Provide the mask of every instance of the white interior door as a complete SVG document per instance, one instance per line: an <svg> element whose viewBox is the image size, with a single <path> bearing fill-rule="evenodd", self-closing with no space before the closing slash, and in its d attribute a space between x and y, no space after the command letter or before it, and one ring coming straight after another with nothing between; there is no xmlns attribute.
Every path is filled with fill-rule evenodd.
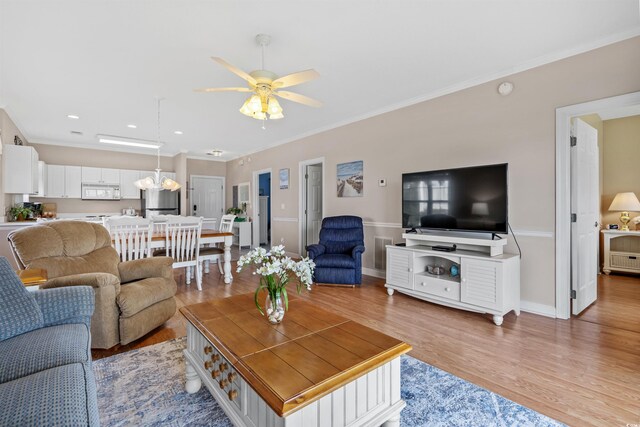
<svg viewBox="0 0 640 427"><path fill-rule="evenodd" d="M223 179L218 177L191 176L191 196L190 205L191 215L196 216L200 216L206 218L217 218L219 222L223 214L224 204L224 193L223 189L224 185Z"/></svg>
<svg viewBox="0 0 640 427"><path fill-rule="evenodd" d="M323 181L322 172L322 165L307 165L306 180L307 185L306 198L306 245L318 243L320 230L322 221L322 185Z"/></svg>
<svg viewBox="0 0 640 427"><path fill-rule="evenodd" d="M571 274L572 290L576 292L572 302L572 312L575 316L597 300L597 284L599 233L599 157L597 141L598 137L597 130L590 126L580 119L575 119L574 124L575 145L571 149L571 201L572 213L576 215L572 220L571 247Z"/></svg>

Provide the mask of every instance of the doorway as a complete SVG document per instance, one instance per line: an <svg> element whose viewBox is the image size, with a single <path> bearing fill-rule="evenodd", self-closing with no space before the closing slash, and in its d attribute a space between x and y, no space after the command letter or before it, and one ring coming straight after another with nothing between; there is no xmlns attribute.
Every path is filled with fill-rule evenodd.
<svg viewBox="0 0 640 427"><path fill-rule="evenodd" d="M224 197L225 177L210 176L190 175L190 196L189 211L192 216L200 216L206 218L216 218L219 222L224 212Z"/></svg>
<svg viewBox="0 0 640 427"><path fill-rule="evenodd" d="M598 255L601 238L601 223L617 222L615 217L612 221L608 212L611 200L617 191L634 191L621 189L611 190L605 184L601 192L602 180L595 174L603 157L602 147L598 148L598 133L584 121L590 116L595 116L603 123L618 118L636 115L640 112L640 92L629 94L556 109L556 317L567 319L573 314L583 317L597 305L602 305L608 302L598 300L606 280L599 274L601 259ZM637 181L629 177L623 186L626 187ZM619 164L609 169L622 169Z"/></svg>
<svg viewBox="0 0 640 427"><path fill-rule="evenodd" d="M253 187L254 189L252 202L254 214L252 232L253 236L252 243L252 247L264 247L269 248L271 244L272 210L272 169L264 169L253 172Z"/></svg>
<svg viewBox="0 0 640 427"><path fill-rule="evenodd" d="M319 242L319 234L324 214L324 158L300 162L300 251L303 256L306 256L306 246Z"/></svg>

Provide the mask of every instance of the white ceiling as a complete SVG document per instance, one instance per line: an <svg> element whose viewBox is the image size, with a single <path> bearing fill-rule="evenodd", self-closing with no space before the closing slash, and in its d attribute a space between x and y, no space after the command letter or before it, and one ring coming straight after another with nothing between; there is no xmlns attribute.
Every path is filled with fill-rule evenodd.
<svg viewBox="0 0 640 427"><path fill-rule="evenodd" d="M162 139L166 142L163 153L187 152L198 156L213 148L222 149L228 159L386 111L640 34L639 0L512 0L476 1L338 0L333 1L229 0L214 1L136 0L0 0L0 102L30 141L96 147L96 133L154 140L156 132L155 96L163 97ZM266 68L280 75L314 67L321 75L321 79L290 89L325 102L320 110L282 100L285 119L269 122L263 131L259 122L237 112L247 94L236 93L194 94L193 88L220 86L243 86L243 81L209 59L216 55L249 72L260 67L260 51L253 39L258 32L273 36L266 55ZM72 130L83 131L83 136L70 135ZM78 114L79 120L68 119L67 114ZM138 129L126 128L132 122Z"/></svg>

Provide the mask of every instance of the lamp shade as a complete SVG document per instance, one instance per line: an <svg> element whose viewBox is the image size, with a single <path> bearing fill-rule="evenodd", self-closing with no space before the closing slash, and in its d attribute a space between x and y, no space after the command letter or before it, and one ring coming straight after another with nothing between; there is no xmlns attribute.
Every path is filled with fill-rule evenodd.
<svg viewBox="0 0 640 427"><path fill-rule="evenodd" d="M627 212L629 211L640 212L640 202L637 197L633 192L626 192L622 193L618 193L615 197L609 208L609 211L618 211Z"/></svg>

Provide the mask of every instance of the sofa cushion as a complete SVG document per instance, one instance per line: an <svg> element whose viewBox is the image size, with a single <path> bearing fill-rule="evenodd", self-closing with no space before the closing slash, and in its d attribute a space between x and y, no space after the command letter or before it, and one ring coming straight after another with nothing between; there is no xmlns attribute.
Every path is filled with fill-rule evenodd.
<svg viewBox="0 0 640 427"><path fill-rule="evenodd" d="M6 258L0 256L0 341L2 341L26 332L42 327L44 323L42 313L33 296L25 287L11 267Z"/></svg>
<svg viewBox="0 0 640 427"><path fill-rule="evenodd" d="M95 381L90 364L75 363L50 369L8 382L0 384L0 400L2 407L0 414L0 426L98 426L99 422Z"/></svg>
<svg viewBox="0 0 640 427"><path fill-rule="evenodd" d="M345 268L354 269L356 265L355 259L351 255L337 254L324 254L317 257L313 260L316 265L316 268Z"/></svg>
<svg viewBox="0 0 640 427"><path fill-rule="evenodd" d="M177 290L175 281L159 277L149 278L121 285L121 290L116 300L121 312L121 317L129 317L154 304L174 296Z"/></svg>
<svg viewBox="0 0 640 427"><path fill-rule="evenodd" d="M0 384L9 381L51 368L73 363L86 363L91 360L90 347L90 334L85 324L65 324L35 330L0 342Z"/></svg>

